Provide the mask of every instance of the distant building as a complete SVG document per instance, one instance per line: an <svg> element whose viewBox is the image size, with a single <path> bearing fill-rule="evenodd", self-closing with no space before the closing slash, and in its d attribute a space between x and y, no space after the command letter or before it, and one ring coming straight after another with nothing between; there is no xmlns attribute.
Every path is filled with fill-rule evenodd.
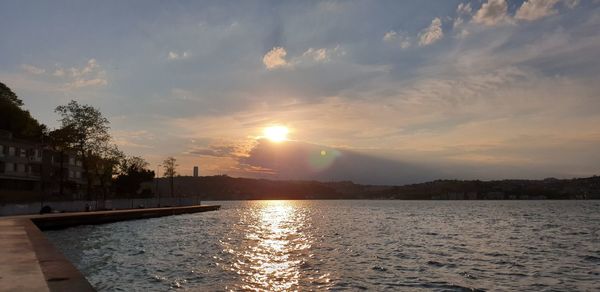
<svg viewBox="0 0 600 292"><path fill-rule="evenodd" d="M18 193L39 193L41 185L42 159L43 153L41 145L18 139L13 138L11 132L0 130L0 194L7 195L4 193L10 190L12 195L18 195Z"/></svg>
<svg viewBox="0 0 600 292"><path fill-rule="evenodd" d="M198 177L199 173L199 169L198 166L194 166L193 169L193 177Z"/></svg>
<svg viewBox="0 0 600 292"><path fill-rule="evenodd" d="M62 186L63 194L76 197L85 183L81 161L73 153L65 153L61 154L40 143L31 141L14 138L10 132L0 129L0 195L9 200L13 200L38 198L40 194L49 195L58 195Z"/></svg>

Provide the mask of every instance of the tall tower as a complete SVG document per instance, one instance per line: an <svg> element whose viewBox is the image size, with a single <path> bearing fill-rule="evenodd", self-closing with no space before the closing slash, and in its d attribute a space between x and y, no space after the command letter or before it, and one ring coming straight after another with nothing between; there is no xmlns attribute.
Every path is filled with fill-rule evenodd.
<svg viewBox="0 0 600 292"><path fill-rule="evenodd" d="M199 171L198 166L194 166L193 169L193 175L194 177L198 177L198 173Z"/></svg>

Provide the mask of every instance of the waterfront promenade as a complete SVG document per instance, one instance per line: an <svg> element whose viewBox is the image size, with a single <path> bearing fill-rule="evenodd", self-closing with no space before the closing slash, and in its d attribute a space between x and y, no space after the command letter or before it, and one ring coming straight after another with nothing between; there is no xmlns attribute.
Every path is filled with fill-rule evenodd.
<svg viewBox="0 0 600 292"><path fill-rule="evenodd" d="M41 230L66 228L78 225L99 224L121 221L218 210L220 205L198 205L194 206L138 209L107 211L63 213L53 214L0 217L0 269L0 291L95 291L82 274L50 243Z"/></svg>

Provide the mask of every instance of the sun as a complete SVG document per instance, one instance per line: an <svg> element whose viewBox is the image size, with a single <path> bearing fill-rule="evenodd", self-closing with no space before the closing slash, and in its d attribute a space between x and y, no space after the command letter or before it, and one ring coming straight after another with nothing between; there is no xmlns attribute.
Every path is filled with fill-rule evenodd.
<svg viewBox="0 0 600 292"><path fill-rule="evenodd" d="M289 132L289 130L286 126L274 125L276 126L271 126L264 128L263 132L264 138L266 138L273 142L277 142L278 143L287 140L287 136Z"/></svg>

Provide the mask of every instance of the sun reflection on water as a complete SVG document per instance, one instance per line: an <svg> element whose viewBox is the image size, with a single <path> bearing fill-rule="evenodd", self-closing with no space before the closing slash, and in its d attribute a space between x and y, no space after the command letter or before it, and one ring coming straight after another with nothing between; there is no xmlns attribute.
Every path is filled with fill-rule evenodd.
<svg viewBox="0 0 600 292"><path fill-rule="evenodd" d="M311 275L310 266L307 262L313 256L310 252L313 240L310 230L311 226L306 213L298 203L293 201L262 201L254 202L255 206L248 212L243 212L241 220L244 224L240 226L240 232L245 232L244 240L238 244L223 242L226 251L237 259L229 266L229 270L241 276L240 284L234 290L265 291L285 291L298 290L302 281L311 281L315 278ZM318 280L327 280L325 276Z"/></svg>

